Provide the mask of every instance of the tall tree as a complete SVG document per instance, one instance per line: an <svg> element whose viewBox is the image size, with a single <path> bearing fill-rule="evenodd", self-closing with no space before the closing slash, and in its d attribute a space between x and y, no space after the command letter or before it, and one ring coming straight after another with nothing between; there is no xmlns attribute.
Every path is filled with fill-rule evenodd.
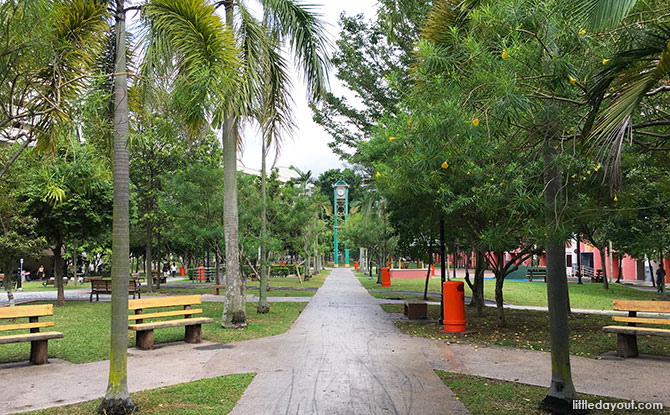
<svg viewBox="0 0 670 415"><path fill-rule="evenodd" d="M214 7L201 0L186 3L175 0L156 0L142 5L143 21L151 28L148 32L151 49L145 54L150 65L175 78L173 89L187 112L186 116L187 122L193 129L203 128L212 109L211 103L218 101L230 88L231 75L236 59L236 51L232 45L231 35L214 12ZM102 414L125 414L134 411L137 407L128 394L126 365L129 255L129 161L127 143L129 133L127 68L126 59L126 10L124 0L115 0L113 7L115 16L114 115L113 123L114 137L114 198L112 256L112 324L109 382L106 394L97 411ZM156 62L164 64L159 67Z"/></svg>
<svg viewBox="0 0 670 415"><path fill-rule="evenodd" d="M327 76L327 64L323 31L321 22L311 6L304 5L292 0L265 0L260 2L264 15L265 33L271 33L275 40L268 49L257 43L262 38L244 3L224 0L222 4L225 10L226 24L232 29L239 24L238 41L242 50L242 76L245 87L241 98L234 102L225 102L221 109L222 143L223 141L225 186L226 195L224 205L226 257L226 298L222 319L222 327L239 328L247 326L242 277L240 271L236 152L238 147L240 116L256 117L264 131L264 147L277 138L278 127L286 127L287 115L282 103L286 103L283 87L276 81L286 80L282 64L274 46L286 42L307 82L309 98L316 102L324 95ZM240 22L235 19L236 11ZM261 305L260 310L264 311L265 307Z"/></svg>

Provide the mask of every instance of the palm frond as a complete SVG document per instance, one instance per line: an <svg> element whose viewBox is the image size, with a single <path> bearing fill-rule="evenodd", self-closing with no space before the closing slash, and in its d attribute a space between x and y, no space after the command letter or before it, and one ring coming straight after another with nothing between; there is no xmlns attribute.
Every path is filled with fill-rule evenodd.
<svg viewBox="0 0 670 415"><path fill-rule="evenodd" d="M647 45L642 48L624 52L614 59L615 63L615 68L604 71L598 75L593 91L590 95L594 107L593 126L587 125L586 134L599 145L601 154L604 155L614 177L620 177L617 170L623 141L629 134L631 129L631 121L644 97L670 73L670 36L650 35L647 39ZM611 100L601 109L600 104L608 92ZM655 41L655 45L651 44L650 40ZM614 180L615 186L618 181Z"/></svg>
<svg viewBox="0 0 670 415"><path fill-rule="evenodd" d="M37 150L52 151L56 148L56 141L61 131L60 125L70 120L73 101L78 98L87 85L87 78L95 65L97 57L104 47L105 35L109 28L106 18L107 13L105 4L83 0L57 1L50 17L50 24L53 30L48 40L53 42L55 54L49 66L41 69L36 78L41 85L36 89L31 105L35 112L45 113L34 126L37 133Z"/></svg>
<svg viewBox="0 0 670 415"><path fill-rule="evenodd" d="M319 101L324 97L327 89L329 62L326 51L327 47L325 34L320 15L313 10L313 6L300 3L295 0L261 0L265 14L265 19L273 30L288 42L305 79L308 87L308 97L313 101Z"/></svg>
<svg viewBox="0 0 670 415"><path fill-rule="evenodd" d="M156 46L155 53L168 52L174 56L164 56L165 61L175 58L175 90L181 98L181 108L186 111L186 123L194 130L200 129L207 124L208 112L233 92L238 82L236 75L239 65L239 53L235 45L232 31L226 26L215 12L215 8L205 0L154 0L142 7L142 15L149 27L152 35L159 38L153 42ZM169 65L156 66L155 68L169 68Z"/></svg>
<svg viewBox="0 0 670 415"><path fill-rule="evenodd" d="M577 20L585 23L590 30L599 30L608 27L613 28L626 17L636 4L638 0L570 0L575 3L572 8L574 11L574 16Z"/></svg>

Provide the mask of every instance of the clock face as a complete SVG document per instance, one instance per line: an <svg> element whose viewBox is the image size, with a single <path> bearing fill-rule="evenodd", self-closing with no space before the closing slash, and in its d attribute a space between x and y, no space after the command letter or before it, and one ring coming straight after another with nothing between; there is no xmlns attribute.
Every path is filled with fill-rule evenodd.
<svg viewBox="0 0 670 415"><path fill-rule="evenodd" d="M341 188L340 187L337 191L338 196L344 196L345 192L345 189Z"/></svg>

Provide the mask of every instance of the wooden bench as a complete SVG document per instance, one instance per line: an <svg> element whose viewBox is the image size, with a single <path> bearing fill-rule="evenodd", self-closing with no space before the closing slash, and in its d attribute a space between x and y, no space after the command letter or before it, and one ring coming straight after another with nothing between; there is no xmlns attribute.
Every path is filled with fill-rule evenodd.
<svg viewBox="0 0 670 415"><path fill-rule="evenodd" d="M226 286L227 285L214 285L213 287L214 291L214 295L219 295L219 291L221 290L225 290Z"/></svg>
<svg viewBox="0 0 670 415"><path fill-rule="evenodd" d="M404 314L407 315L408 319L427 319L427 303L423 301L417 300L405 300L404 303Z"/></svg>
<svg viewBox="0 0 670 415"><path fill-rule="evenodd" d="M526 277L527 277L529 281L533 282L533 278L537 278L542 277L545 283L546 283L546 268L536 268L538 269L528 268L527 271Z"/></svg>
<svg viewBox="0 0 670 415"><path fill-rule="evenodd" d="M653 325L670 325L670 318L658 316L649 317L643 316L637 316L637 312L652 313L670 313L670 302L660 301L645 301L613 300L613 310L618 311L628 311L629 316L612 316L614 321L627 323L626 327L622 325L603 326L603 332L616 333L618 337L617 346L617 355L621 357L637 357L639 354L637 344L637 335L649 335L666 337L670 337L670 329L666 329L649 327L639 327L638 324Z"/></svg>
<svg viewBox="0 0 670 415"><path fill-rule="evenodd" d="M112 279L91 279L91 290L90 297L89 301L92 302L92 298L95 293L96 296L96 301L99 301L99 294L112 294ZM141 298L140 285L139 281L133 280L129 280L129 295L133 294L133 299L137 298L135 297Z"/></svg>
<svg viewBox="0 0 670 415"><path fill-rule="evenodd" d="M52 277L43 282L43 286L55 285L55 279L56 278ZM67 277L63 277L63 285L68 285L66 284L70 281L69 280Z"/></svg>
<svg viewBox="0 0 670 415"><path fill-rule="evenodd" d="M603 281L603 270L601 269L597 270L596 269L596 274L592 277L591 278L591 282L598 283L602 283Z"/></svg>
<svg viewBox="0 0 670 415"><path fill-rule="evenodd" d="M167 281L167 277L165 276L161 276L160 278L160 282L161 284L165 284ZM158 276L154 275L152 275L152 279L154 284L157 284Z"/></svg>
<svg viewBox="0 0 670 415"><path fill-rule="evenodd" d="M201 299L200 295L164 297L145 299L129 300L128 305L129 310L134 311L135 315L129 315L129 330L136 331L136 345L139 349L146 350L152 349L154 345L153 329L181 326L185 326L185 342L190 343L200 343L202 339L202 324L211 323L214 319L202 317L195 318L191 315L203 313L202 308L194 309L190 307L201 304ZM168 317L178 317L174 319L145 322L146 319L162 319ZM164 311L143 312L147 309L161 309ZM168 307L183 307L183 309L173 309L165 311Z"/></svg>
<svg viewBox="0 0 670 415"><path fill-rule="evenodd" d="M11 324L0 324L0 332L30 329L30 333L0 336L0 344L5 344L23 342L31 342L30 362L35 365L39 365L47 363L48 353L48 340L65 337L61 332L40 332L39 329L46 327L54 327L54 321L39 321L39 317L49 316L53 315L53 304L47 304L45 305L37 305L6 307L0 308L0 320L8 319ZM29 323L14 323L17 318L27 318Z"/></svg>

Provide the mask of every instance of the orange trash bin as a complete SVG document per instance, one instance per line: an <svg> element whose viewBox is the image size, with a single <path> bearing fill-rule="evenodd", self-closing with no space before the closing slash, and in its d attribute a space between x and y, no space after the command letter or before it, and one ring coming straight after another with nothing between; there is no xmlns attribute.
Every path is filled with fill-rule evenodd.
<svg viewBox="0 0 670 415"><path fill-rule="evenodd" d="M180 275L180 276L184 276L185 275L185 271L183 266L180 266L180 271L179 269Z"/></svg>
<svg viewBox="0 0 670 415"><path fill-rule="evenodd" d="M198 269L198 281L203 282L205 281L205 270L204 266L200 266Z"/></svg>
<svg viewBox="0 0 670 415"><path fill-rule="evenodd" d="M435 276L435 268L433 264L430 265L431 269L431 275L434 276Z"/></svg>
<svg viewBox="0 0 670 415"><path fill-rule="evenodd" d="M384 267L383 269L382 267L382 286L385 287L391 287L390 272L390 271L388 267Z"/></svg>
<svg viewBox="0 0 670 415"><path fill-rule="evenodd" d="M443 283L444 307L444 330L447 332L464 332L466 329L465 310L464 299L464 283L461 281L447 281Z"/></svg>
<svg viewBox="0 0 670 415"><path fill-rule="evenodd" d="M354 262L355 270L358 270L359 264L359 262L357 261Z"/></svg>

